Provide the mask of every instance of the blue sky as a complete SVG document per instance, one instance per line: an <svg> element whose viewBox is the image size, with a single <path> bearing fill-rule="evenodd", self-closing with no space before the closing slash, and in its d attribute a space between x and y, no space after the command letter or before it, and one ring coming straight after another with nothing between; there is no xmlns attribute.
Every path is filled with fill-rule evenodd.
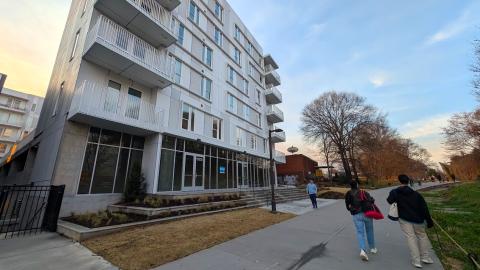
<svg viewBox="0 0 480 270"><path fill-rule="evenodd" d="M430 151L434 161L445 160L445 154L442 148L440 131L452 113L471 110L475 107L471 84L472 74L469 69L473 61L473 40L480 37L480 1L372 1L252 0L230 0L229 2L263 47L265 52L272 54L280 66L279 73L282 78L281 90L285 99L281 106L287 118L283 126L287 133L287 142L279 147L283 149L291 145L299 147L301 151L315 158L319 156L314 147L305 145L299 132L300 114L305 105L325 91L332 90L352 91L366 97L367 101L387 113L390 124L406 137L412 138Z"/></svg>

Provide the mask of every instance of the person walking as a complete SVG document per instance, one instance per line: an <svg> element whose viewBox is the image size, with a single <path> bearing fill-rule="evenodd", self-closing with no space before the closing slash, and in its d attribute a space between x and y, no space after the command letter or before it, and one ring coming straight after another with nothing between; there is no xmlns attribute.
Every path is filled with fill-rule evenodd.
<svg viewBox="0 0 480 270"><path fill-rule="evenodd" d="M422 195L408 186L409 181L409 177L405 175L399 175L398 179L401 184L401 186L391 191L386 201L390 204L396 203L397 205L400 227L407 240L413 266L417 268L423 268L422 263L427 264L433 264L433 261L428 253L431 246L425 230L425 224L429 228L435 226L430 215L428 207Z"/></svg>
<svg viewBox="0 0 480 270"><path fill-rule="evenodd" d="M367 241L369 246L371 254L376 254L378 251L375 245L374 230L373 223L373 219L366 217L364 213L365 209L364 206L367 200L367 203L373 204L374 200L368 192L359 189L358 183L355 181L351 181L350 184L351 189L346 193L345 198L345 202L347 210L351 213L353 220L360 249L360 256L363 261L368 261L369 259L367 253ZM361 198L366 197L366 201Z"/></svg>
<svg viewBox="0 0 480 270"><path fill-rule="evenodd" d="M318 208L317 203L317 187L313 180L310 180L310 181L306 188L306 191L310 198L312 205L312 206L314 209Z"/></svg>

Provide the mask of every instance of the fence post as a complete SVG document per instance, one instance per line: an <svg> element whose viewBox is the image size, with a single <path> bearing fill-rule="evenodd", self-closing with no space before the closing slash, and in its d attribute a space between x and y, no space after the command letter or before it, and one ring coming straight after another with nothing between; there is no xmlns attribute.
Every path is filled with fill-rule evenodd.
<svg viewBox="0 0 480 270"><path fill-rule="evenodd" d="M58 219L63 198L64 191L65 189L65 185L55 186L52 185L50 190L42 224L42 228L48 231L53 232L57 231L57 223Z"/></svg>

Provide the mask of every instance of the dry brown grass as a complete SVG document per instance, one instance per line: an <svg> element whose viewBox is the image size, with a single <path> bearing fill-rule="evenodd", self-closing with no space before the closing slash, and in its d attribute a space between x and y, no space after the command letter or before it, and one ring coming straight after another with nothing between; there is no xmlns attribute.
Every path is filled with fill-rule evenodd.
<svg viewBox="0 0 480 270"><path fill-rule="evenodd" d="M246 209L204 216L195 217L177 221L132 229L87 240L82 243L94 252L122 269L149 269L178 259L199 251L259 229L293 218L295 215L282 213L272 214L268 211L263 209Z"/></svg>

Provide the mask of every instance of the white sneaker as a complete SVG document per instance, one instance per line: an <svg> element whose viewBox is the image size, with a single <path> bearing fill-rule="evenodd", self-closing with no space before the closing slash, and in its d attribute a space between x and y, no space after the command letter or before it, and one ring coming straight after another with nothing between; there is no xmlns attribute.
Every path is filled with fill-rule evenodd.
<svg viewBox="0 0 480 270"><path fill-rule="evenodd" d="M426 264L432 264L435 262L430 258L424 258L426 259L422 259L421 261Z"/></svg>
<svg viewBox="0 0 480 270"><path fill-rule="evenodd" d="M422 263L412 262L413 266L417 268L422 268L424 267L420 264Z"/></svg>
<svg viewBox="0 0 480 270"><path fill-rule="evenodd" d="M373 254L377 254L378 253L378 249L376 248L374 248L369 251Z"/></svg>
<svg viewBox="0 0 480 270"><path fill-rule="evenodd" d="M369 259L365 251L363 250L361 250L360 256L363 261L368 261Z"/></svg>

